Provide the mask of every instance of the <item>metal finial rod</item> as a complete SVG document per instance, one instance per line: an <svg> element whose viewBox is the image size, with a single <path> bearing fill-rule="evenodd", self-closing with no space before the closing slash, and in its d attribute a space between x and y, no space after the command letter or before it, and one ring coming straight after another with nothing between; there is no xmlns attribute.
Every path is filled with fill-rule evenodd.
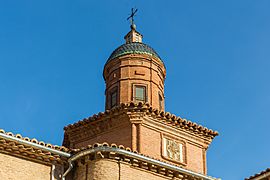
<svg viewBox="0 0 270 180"><path fill-rule="evenodd" d="M135 9L135 11L133 7L131 10L131 14L130 15L127 19L128 21L130 18L131 24L132 27L134 24L134 17L136 13L138 10L139 9Z"/></svg>

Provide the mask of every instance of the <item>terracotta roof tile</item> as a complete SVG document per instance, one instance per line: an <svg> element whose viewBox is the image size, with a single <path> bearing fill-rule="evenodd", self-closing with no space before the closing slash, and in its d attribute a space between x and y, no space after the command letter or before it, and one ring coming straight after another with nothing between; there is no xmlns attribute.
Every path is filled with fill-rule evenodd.
<svg viewBox="0 0 270 180"><path fill-rule="evenodd" d="M3 151L7 151L13 155L18 156L24 156L27 158L31 158L44 161L47 162L53 161L57 161L58 163L62 163L60 156L47 151L36 148L29 145L22 144L19 142L10 140L0 137L0 150ZM69 152L68 148L62 146L52 145L48 143L44 143L43 141L39 141L35 138L31 139L27 137L23 137L22 135L18 134L14 134L10 132L6 132L2 129L0 129L0 133L20 139L26 141L41 145L42 146L64 152Z"/></svg>
<svg viewBox="0 0 270 180"><path fill-rule="evenodd" d="M127 43L120 46L112 52L112 53L108 59L106 63L106 64L110 62L112 60L118 57L129 54L145 54L150 55L156 57L161 61L163 62L160 57L155 50L148 45L140 42L133 42L131 43Z"/></svg>
<svg viewBox="0 0 270 180"><path fill-rule="evenodd" d="M244 179L246 180L251 180L264 174L270 172L270 168L268 168L264 170L259 173L256 174L247 178Z"/></svg>
<svg viewBox="0 0 270 180"><path fill-rule="evenodd" d="M116 107L110 110L106 110L105 112L101 112L92 116L79 121L73 124L67 125L69 126L64 127L64 130L75 129L73 128L79 127L81 126L103 118L104 117L112 115L116 113L123 112L144 112L149 116L153 116L160 117L161 122L168 124L172 126L184 128L191 131L196 132L198 132L204 134L204 135L214 137L218 135L218 132L207 128L177 116L168 112L160 111L151 107L148 103L142 104L144 103L139 103L137 104L132 102L130 103L123 104L125 103L123 103Z"/></svg>
<svg viewBox="0 0 270 180"><path fill-rule="evenodd" d="M98 147L108 147L121 149L138 154L142 156L156 160L164 163L168 164L185 169L187 169L186 168L180 165L177 165L167 161L161 160L163 159L154 158L150 156L139 153L136 151L132 151L131 148L127 147L122 146L124 145L119 145L113 144L115 143L110 144L106 142L102 142L104 143L96 143L92 145L89 145L85 147L82 147L78 149L71 149L71 153L73 154L77 154L81 152L81 151L85 151L90 149L94 149ZM139 167L144 168L147 170L153 171L152 170L151 168L153 168L160 169L156 171L154 172L156 172L166 176L169 176L169 174L173 174L175 173L171 171L161 166L159 167L156 165L150 164L148 163L135 158L134 160L132 157L132 160L128 160L129 158L127 154L124 158L124 156L121 156L121 160L122 159L132 164L138 164ZM197 178L193 176L192 176L192 179L198 180L201 178ZM114 156L109 156L106 158L114 158ZM170 173L165 173L162 173L162 170L164 172L168 172L170 171ZM115 153L115 158L117 158L117 153ZM217 179L210 176L207 176L215 179ZM77 160L80 160L84 157L81 157L81 158ZM190 175L186 175L187 178ZM148 167L152 167L150 168Z"/></svg>

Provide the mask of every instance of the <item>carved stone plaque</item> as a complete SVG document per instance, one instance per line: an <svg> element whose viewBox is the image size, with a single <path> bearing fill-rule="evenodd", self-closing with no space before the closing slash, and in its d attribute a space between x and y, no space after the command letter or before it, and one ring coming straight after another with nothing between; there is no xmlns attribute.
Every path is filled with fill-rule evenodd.
<svg viewBox="0 0 270 180"><path fill-rule="evenodd" d="M182 163L184 163L183 144L174 140L173 140L163 137L163 154L164 158L175 161Z"/></svg>

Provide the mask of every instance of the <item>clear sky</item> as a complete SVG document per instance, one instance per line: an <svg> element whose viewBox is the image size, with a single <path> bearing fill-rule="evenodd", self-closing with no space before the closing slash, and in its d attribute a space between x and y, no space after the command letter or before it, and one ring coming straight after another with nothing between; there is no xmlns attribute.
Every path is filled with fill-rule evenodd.
<svg viewBox="0 0 270 180"><path fill-rule="evenodd" d="M166 110L177 115L215 130L219 131L220 135L213 142L208 151L208 174L227 180L234 180L243 179L270 166L269 148L270 104L270 0L214 0L210 1L194 0L185 1L177 0L172 1L142 0L97 1L83 0L48 0L44 1L28 0L12 0L0 2L0 116L1 128L10 131L58 145L62 143L64 126L104 110L104 81L102 75L103 66L110 54L115 48L124 43L123 37L129 30L129 23L126 19L132 6L138 8L138 14L135 19L137 30L144 35L143 41L153 47L165 62L167 70L167 78L165 84Z"/></svg>

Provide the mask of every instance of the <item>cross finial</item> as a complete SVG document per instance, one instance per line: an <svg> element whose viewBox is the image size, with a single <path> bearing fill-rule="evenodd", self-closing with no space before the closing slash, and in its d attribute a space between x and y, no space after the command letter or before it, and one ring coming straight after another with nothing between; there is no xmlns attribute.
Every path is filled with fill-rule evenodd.
<svg viewBox="0 0 270 180"><path fill-rule="evenodd" d="M131 28L134 29L136 29L136 27L134 23L134 17L135 15L138 10L138 9L131 8L133 9L131 9L131 13L130 16L126 19L129 20L130 19L131 24Z"/></svg>

